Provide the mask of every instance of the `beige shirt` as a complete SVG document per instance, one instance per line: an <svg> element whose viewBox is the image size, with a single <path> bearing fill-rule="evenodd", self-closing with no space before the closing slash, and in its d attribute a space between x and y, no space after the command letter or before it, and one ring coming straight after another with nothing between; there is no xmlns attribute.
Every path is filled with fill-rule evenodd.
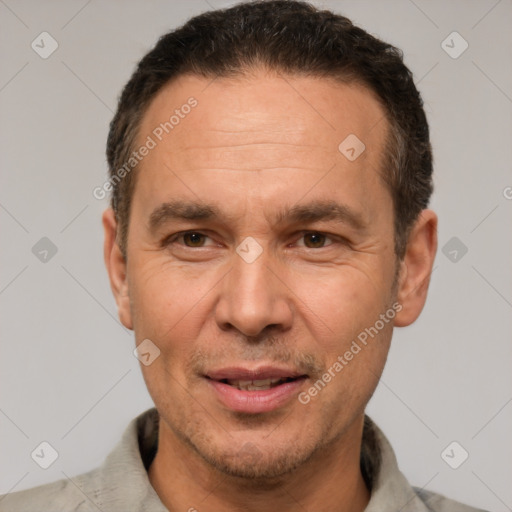
<svg viewBox="0 0 512 512"><path fill-rule="evenodd" d="M158 413L153 407L137 417L129 424L120 441L108 456L102 466L81 475L30 489L0 496L0 512L167 512L149 481L147 471L156 452L158 440ZM371 498L365 512L478 512L473 508L433 493L411 487L399 469L393 450L384 435L370 419L366 417L362 444L361 465L365 479L371 490ZM201 510L200 504L190 503L190 510Z"/></svg>

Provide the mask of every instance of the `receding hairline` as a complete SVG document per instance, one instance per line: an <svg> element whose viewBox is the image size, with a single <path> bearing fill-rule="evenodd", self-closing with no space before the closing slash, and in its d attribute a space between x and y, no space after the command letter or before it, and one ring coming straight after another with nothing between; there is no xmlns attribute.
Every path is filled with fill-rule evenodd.
<svg viewBox="0 0 512 512"><path fill-rule="evenodd" d="M128 156L141 144L144 137L141 130L148 113L156 100L163 94L182 80L189 78L206 81L206 86L203 90L216 80L224 80L235 84L245 80L249 81L262 76L292 78L314 78L338 86L357 87L366 93L379 105L383 113L382 119L385 123L381 148L382 152L377 173L382 182L392 195L394 203L392 178L389 174L393 167L393 160L398 150L395 134L395 123L389 109L374 87L365 80L358 71L347 67L343 69L334 69L330 72L314 71L295 69L287 70L279 66L269 66L262 62L257 62L231 70L227 73L218 73L198 72L187 69L182 70L162 84L140 108L138 121L132 126L135 130L131 144L126 148ZM122 220L121 228L120 247L124 247L125 257L127 250L133 198L138 179L138 164L130 174L128 185L124 191L129 198ZM395 232L395 245L398 240Z"/></svg>
<svg viewBox="0 0 512 512"><path fill-rule="evenodd" d="M382 178L385 185L389 185L385 175L389 160L390 154L393 150L391 138L392 132L391 120L387 107L374 89L360 77L356 76L351 72L346 75L339 73L327 74L321 73L294 71L288 71L277 68L271 68L263 64L244 67L229 74L218 74L214 76L207 74L201 74L187 70L179 73L165 82L141 108L139 120L136 125L132 143L127 148L127 154L131 154L137 147L141 145L146 134L141 133L142 126L153 104L160 96L182 80L189 78L195 78L206 81L208 86L215 80L225 80L235 83L246 80L252 80L256 78L261 78L261 74L272 78L279 77L297 78L306 77L324 81L336 86L355 86L367 93L374 99L383 111L383 115L381 119L385 121L384 134L382 145L383 152L379 164L378 174ZM139 164L132 171L127 192L130 197L130 207L137 182ZM125 221L127 228L131 217L131 206L126 213ZM125 243L129 234L127 231ZM380 124L380 119L375 125Z"/></svg>

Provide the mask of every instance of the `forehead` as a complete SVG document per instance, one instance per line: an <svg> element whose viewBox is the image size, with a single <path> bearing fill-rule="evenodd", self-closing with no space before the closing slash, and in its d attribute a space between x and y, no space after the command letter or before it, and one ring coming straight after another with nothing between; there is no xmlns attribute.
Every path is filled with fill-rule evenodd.
<svg viewBox="0 0 512 512"><path fill-rule="evenodd" d="M270 183L292 192L296 188L295 200L324 175L326 179L314 187L316 192L344 185L347 190L352 189L354 205L364 194L370 200L375 188L385 188L379 176L383 160L385 137L388 126L383 108L372 93L359 84L346 84L329 79L281 75L261 71L230 79L222 78L210 79L186 74L165 86L153 100L143 118L139 132L139 145L150 139L155 145L140 162L135 195L141 194L143 200L153 203L166 201L178 189L186 195L200 195L206 191L224 200L220 191L239 186L238 192L255 197L258 193L271 197Z"/></svg>
<svg viewBox="0 0 512 512"><path fill-rule="evenodd" d="M210 145L217 147L224 141L230 146L247 144L295 144L296 161L314 160L317 155L311 153L311 148L326 149L330 154L350 134L356 135L367 147L366 158L380 148L387 125L383 109L372 92L358 83L347 84L333 79L291 76L254 70L251 74L233 78L205 78L192 75L182 75L165 86L154 98L143 118L139 132L139 139L151 133L159 145L173 151L185 153L204 143L205 150ZM247 162L241 161L239 169L254 168ZM197 105L192 109L187 106L192 101Z"/></svg>

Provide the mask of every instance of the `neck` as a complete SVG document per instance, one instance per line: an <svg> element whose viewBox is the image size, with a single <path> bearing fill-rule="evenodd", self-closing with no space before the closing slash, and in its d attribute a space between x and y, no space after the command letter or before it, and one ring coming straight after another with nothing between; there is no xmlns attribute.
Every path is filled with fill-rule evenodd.
<svg viewBox="0 0 512 512"><path fill-rule="evenodd" d="M268 512L286 512L299 509L321 512L363 512L371 496L360 471L360 456L363 422L362 418L338 439L312 456L310 460L292 472L272 481L255 481L227 475L210 466L190 447L177 438L161 418L159 425L159 443L157 453L148 471L150 481L162 502L170 511L227 512L254 512L264 510Z"/></svg>

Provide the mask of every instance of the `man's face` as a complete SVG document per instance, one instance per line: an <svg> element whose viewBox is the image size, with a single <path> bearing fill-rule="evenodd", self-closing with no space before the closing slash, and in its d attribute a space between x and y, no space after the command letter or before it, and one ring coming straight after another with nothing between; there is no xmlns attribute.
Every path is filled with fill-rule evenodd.
<svg viewBox="0 0 512 512"><path fill-rule="evenodd" d="M346 436L359 437L363 412L383 369L392 333L392 321L387 323L348 361L344 356L360 333L373 326L393 306L395 266L392 198L378 174L384 159L384 142L387 126L382 108L370 93L359 85L343 85L319 78L280 77L257 72L254 76L231 80L185 76L162 89L143 118L138 142L143 145L149 135L157 144L139 164L131 211L127 249L126 292L129 302L121 302L121 319L135 331L137 343L149 338L162 352L151 365L142 367L147 386L162 419L162 430L169 438L192 448L202 459L228 473L244 476L273 476L286 473ZM198 103L158 140L154 131L192 96ZM331 367L331 375L315 395L307 392ZM344 361L342 370L332 370L340 355ZM338 148L348 136L348 147Z"/></svg>

